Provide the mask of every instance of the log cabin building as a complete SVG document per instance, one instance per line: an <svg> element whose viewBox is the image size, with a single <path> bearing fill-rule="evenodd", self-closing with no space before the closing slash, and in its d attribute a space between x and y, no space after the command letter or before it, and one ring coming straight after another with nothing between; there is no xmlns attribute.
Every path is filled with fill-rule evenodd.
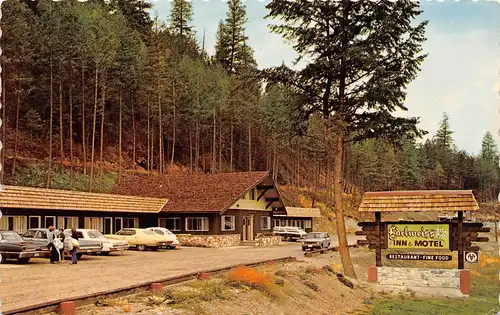
<svg viewBox="0 0 500 315"><path fill-rule="evenodd" d="M178 174L163 176L142 176L125 178L109 194L105 194L5 185L0 193L0 207L3 215L0 219L0 229L14 230L21 233L30 228L48 227L52 225L58 228L81 228L96 229L106 234L114 234L122 228L143 228L155 226L165 227L177 234L206 235L240 235L240 241L253 241L257 234L272 234L273 216L286 213L281 197L269 172L236 172L215 174Z"/></svg>

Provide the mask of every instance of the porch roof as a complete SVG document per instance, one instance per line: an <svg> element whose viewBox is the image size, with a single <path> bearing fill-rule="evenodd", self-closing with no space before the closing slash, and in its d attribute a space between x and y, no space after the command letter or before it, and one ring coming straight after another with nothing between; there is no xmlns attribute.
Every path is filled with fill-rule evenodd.
<svg viewBox="0 0 500 315"><path fill-rule="evenodd" d="M3 185L0 194L0 208L59 210L91 211L110 212L149 213L159 213L168 201L166 198L149 198L107 194L40 188L16 186Z"/></svg>

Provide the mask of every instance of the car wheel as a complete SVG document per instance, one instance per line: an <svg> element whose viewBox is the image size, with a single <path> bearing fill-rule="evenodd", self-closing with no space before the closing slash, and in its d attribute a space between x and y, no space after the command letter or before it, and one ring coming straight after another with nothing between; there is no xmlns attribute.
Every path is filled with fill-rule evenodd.
<svg viewBox="0 0 500 315"><path fill-rule="evenodd" d="M160 249L157 247L152 247L151 250L153 251L157 251Z"/></svg>
<svg viewBox="0 0 500 315"><path fill-rule="evenodd" d="M103 251L105 252L101 252L101 255L107 256L111 253L108 251Z"/></svg>
<svg viewBox="0 0 500 315"><path fill-rule="evenodd" d="M146 246L144 245L137 245L137 250L142 251L144 251L146 248Z"/></svg>
<svg viewBox="0 0 500 315"><path fill-rule="evenodd" d="M30 261L30 257L26 258L20 258L16 261L21 264L25 264L29 262Z"/></svg>
<svg viewBox="0 0 500 315"><path fill-rule="evenodd" d="M76 256L79 261L83 255L83 253L77 253Z"/></svg>
<svg viewBox="0 0 500 315"><path fill-rule="evenodd" d="M168 246L168 249L175 250L176 248L176 246Z"/></svg>
<svg viewBox="0 0 500 315"><path fill-rule="evenodd" d="M304 247L302 247L302 251L306 251L306 248Z"/></svg>

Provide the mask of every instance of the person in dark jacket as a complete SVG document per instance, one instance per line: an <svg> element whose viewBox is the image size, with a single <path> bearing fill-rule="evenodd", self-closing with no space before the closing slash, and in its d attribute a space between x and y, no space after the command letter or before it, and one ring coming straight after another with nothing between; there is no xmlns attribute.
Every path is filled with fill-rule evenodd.
<svg viewBox="0 0 500 315"><path fill-rule="evenodd" d="M72 264L77 264L77 259L78 261L77 254L77 250L78 248L73 246L73 247L70 252L71 252L71 257L72 255L71 261L72 259ZM78 234L75 228L72 228L71 231L71 238L77 240L78 240Z"/></svg>
<svg viewBox="0 0 500 315"><path fill-rule="evenodd" d="M51 225L48 229L47 238L49 242L49 244L48 246L51 252L50 261L51 265L52 264L56 263L59 259L59 255L58 250L55 245L54 242L56 235L54 232L55 228L52 226Z"/></svg>
<svg viewBox="0 0 500 315"><path fill-rule="evenodd" d="M65 237L64 230L61 226L59 229L59 231L58 238L60 239L63 244L64 244ZM60 257L60 262L64 262L64 245L63 248L59 249Z"/></svg>

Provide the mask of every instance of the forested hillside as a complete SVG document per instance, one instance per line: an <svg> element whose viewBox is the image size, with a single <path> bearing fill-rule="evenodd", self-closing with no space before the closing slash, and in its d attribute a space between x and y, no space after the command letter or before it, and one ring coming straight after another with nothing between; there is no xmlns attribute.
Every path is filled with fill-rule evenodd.
<svg viewBox="0 0 500 315"><path fill-rule="evenodd" d="M226 20L219 21L215 54L208 56L204 41L197 41L199 31L192 27L192 2L174 0L168 24L150 15L151 5L141 1L114 0L109 3L97 0L87 2L40 0L10 0L2 4L3 17L1 23L3 34L1 39L3 72L2 153L2 176L5 183L103 192L126 172L166 173L174 168L194 172L218 172L271 169L278 183L320 190L332 186L333 154L325 145L337 137L334 133L325 134L324 120L317 115L304 116L299 97L282 84L265 89L245 31L246 17L245 7L240 0L229 0ZM481 201L494 200L499 191L498 149L491 134L485 133L479 156L474 156L456 147L453 142L453 122L444 115L439 131L424 142L403 139L400 147L374 139L346 144L343 173L345 190L450 189L473 189Z"/></svg>

